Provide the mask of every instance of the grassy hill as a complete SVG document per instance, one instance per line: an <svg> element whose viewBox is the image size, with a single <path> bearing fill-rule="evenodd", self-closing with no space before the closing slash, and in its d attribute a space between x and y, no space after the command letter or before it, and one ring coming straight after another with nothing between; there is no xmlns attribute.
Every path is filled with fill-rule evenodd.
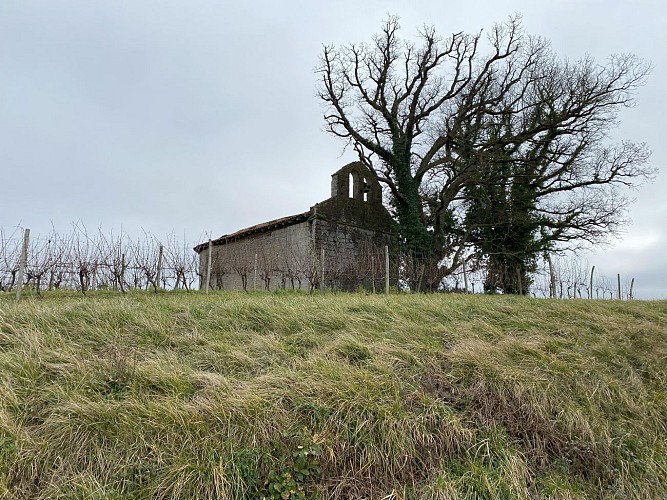
<svg viewBox="0 0 667 500"><path fill-rule="evenodd" d="M0 295L0 498L259 498L263 496L344 498L667 498L667 302L557 301L502 296L410 295L398 296L200 293L129 294L90 294L85 298L61 293L14 302L9 294Z"/></svg>

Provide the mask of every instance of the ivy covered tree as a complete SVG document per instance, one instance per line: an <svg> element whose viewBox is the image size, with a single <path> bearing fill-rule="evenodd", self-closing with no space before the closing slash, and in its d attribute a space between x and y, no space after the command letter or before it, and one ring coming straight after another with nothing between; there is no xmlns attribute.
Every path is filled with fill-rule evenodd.
<svg viewBox="0 0 667 500"><path fill-rule="evenodd" d="M634 96L650 72L650 66L633 55L612 56L604 66L588 58L573 63L558 59L545 39L525 34L518 16L495 26L488 35L458 33L441 38L433 28L422 28L415 41L400 39L398 19L391 16L370 44L324 47L318 71L322 80L317 92L324 106L327 130L353 148L370 173L385 185L399 229L400 243L415 255L437 261L438 269L430 286L436 286L473 254L487 266L487 286L508 293L526 293L531 263L539 253L578 247L584 242L599 242L615 232L623 223L628 201L621 188L634 186L651 177L646 145L627 142L617 145L607 144L607 132L616 122L618 110L634 104Z"/></svg>
<svg viewBox="0 0 667 500"><path fill-rule="evenodd" d="M516 168L517 164L507 157L495 157L493 163L478 166L479 174L477 182L470 184L466 189L467 202L465 224L470 233L470 242L478 251L478 257L482 260L486 270L484 290L491 293L502 291L503 293L526 294L532 281L530 275L536 268L536 260L541 250L541 243L537 237L540 224L536 211L535 191L530 184L530 176Z"/></svg>

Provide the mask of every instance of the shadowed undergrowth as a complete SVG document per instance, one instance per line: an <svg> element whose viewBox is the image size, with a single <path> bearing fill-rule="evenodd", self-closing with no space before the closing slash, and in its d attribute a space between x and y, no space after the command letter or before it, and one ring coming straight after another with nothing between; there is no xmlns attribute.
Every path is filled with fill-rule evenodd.
<svg viewBox="0 0 667 500"><path fill-rule="evenodd" d="M0 498L256 498L264 496L343 498L667 498L667 302L554 301L502 296L412 295L386 297L359 295L311 296L296 294L181 293L113 295L100 292L85 298L60 293L15 303L8 295L0 297Z"/></svg>

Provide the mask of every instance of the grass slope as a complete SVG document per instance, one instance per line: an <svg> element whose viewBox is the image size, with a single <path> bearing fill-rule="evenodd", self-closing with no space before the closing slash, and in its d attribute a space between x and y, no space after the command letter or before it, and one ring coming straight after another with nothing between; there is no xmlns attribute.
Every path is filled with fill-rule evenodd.
<svg viewBox="0 0 667 500"><path fill-rule="evenodd" d="M667 302L554 301L502 296L412 295L399 296L266 294L180 293L115 295L100 293L83 298L60 293L15 303L9 295L0 296L0 498L256 498L266 495L289 497L364 498L667 498Z"/></svg>

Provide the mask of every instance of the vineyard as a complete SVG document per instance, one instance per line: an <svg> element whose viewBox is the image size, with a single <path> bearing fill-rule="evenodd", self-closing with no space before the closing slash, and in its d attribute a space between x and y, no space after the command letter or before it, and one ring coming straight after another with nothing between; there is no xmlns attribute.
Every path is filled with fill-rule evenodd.
<svg viewBox="0 0 667 500"><path fill-rule="evenodd" d="M0 228L0 292L16 291L20 282L21 289L35 292L62 289L79 291L84 294L93 290L115 290L123 294L129 289L140 290L206 289L207 269L200 269L199 256L193 250L195 243L178 237L173 233L161 238L145 231L141 237L132 237L124 232L88 231L83 225L74 224L68 233L59 233L54 230L46 235L28 236L20 227L9 231ZM237 275L245 290L268 290L339 291L343 282L359 282L368 292L385 292L385 283L391 283L392 290L426 292L480 293L484 292L485 274L484 263L472 254L465 264L442 280L437 287L425 284L434 282L439 263L409 254L364 251L355 266L343 268L337 265L335 255L317 255L303 261L293 259L286 248L283 255L240 255L228 262L215 264L214 275ZM534 297L547 298L632 299L634 295L634 279L621 279L620 275L610 277L595 272L595 268L574 259L552 257L537 264L528 293ZM22 249L25 245L25 267L21 274ZM210 288L221 288L214 282L208 282ZM278 276L270 287L269 279Z"/></svg>
<svg viewBox="0 0 667 500"><path fill-rule="evenodd" d="M198 261L192 247L172 234L162 240L146 232L142 238L131 238L124 232L104 234L101 230L90 232L83 226L75 224L70 233L64 234L52 232L45 236L32 237L28 240L22 286L35 291L61 289L79 290L83 293L97 289L112 289L124 292L129 288L140 289L159 288L176 289L181 288L190 290L198 287ZM24 239L22 231L6 232L0 228L0 291L10 291L16 288L19 278L21 256Z"/></svg>

